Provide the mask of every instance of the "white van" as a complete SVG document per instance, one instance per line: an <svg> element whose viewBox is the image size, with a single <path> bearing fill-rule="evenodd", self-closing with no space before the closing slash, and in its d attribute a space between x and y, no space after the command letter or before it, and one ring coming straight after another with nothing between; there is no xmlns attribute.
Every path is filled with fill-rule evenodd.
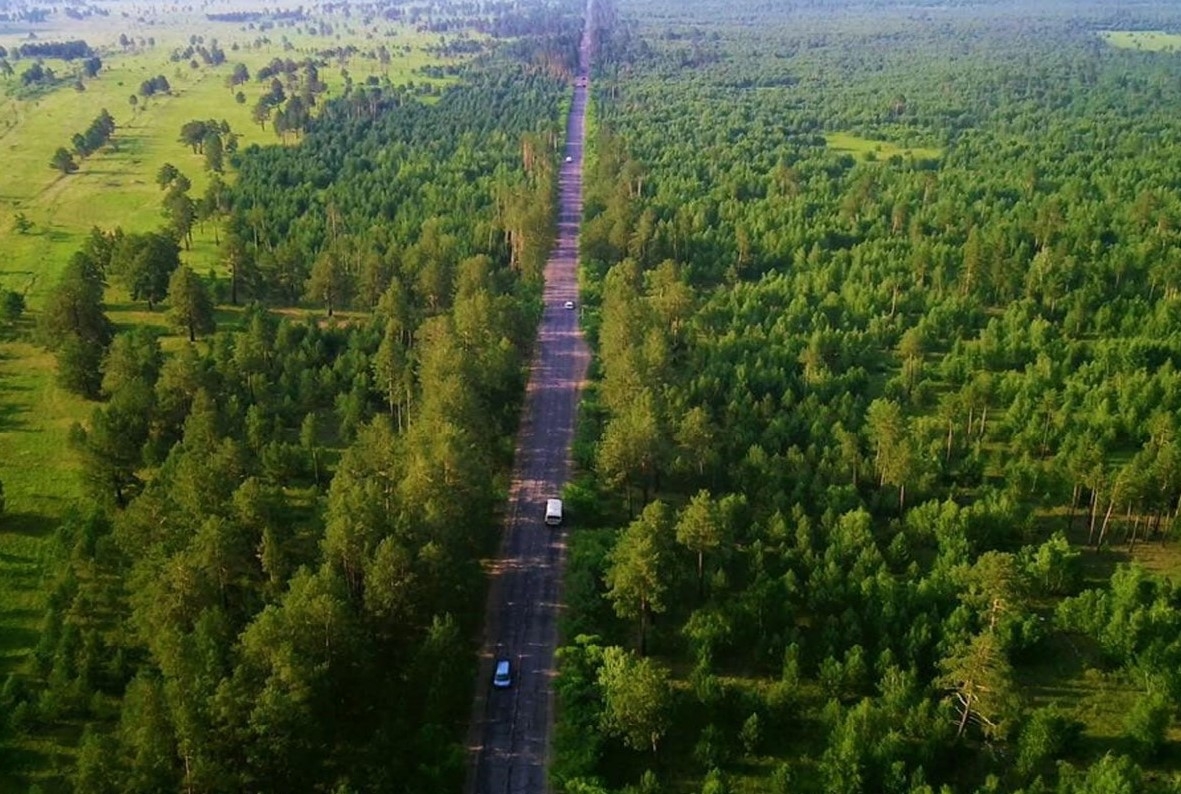
<svg viewBox="0 0 1181 794"><path fill-rule="evenodd" d="M545 516L545 523L550 526L557 526L561 524L563 515L562 501L559 499L548 499L547 502Z"/></svg>

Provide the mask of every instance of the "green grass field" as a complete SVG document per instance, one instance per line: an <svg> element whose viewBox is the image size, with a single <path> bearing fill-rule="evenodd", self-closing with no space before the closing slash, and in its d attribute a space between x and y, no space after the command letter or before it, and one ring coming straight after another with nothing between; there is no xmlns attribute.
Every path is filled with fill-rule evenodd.
<svg viewBox="0 0 1181 794"><path fill-rule="evenodd" d="M939 159L941 151L935 148L905 147L886 141L873 140L842 132L825 133L826 143L829 149L840 152L846 152L863 161L874 159L885 160L897 155L904 158L911 157L917 160Z"/></svg>
<svg viewBox="0 0 1181 794"><path fill-rule="evenodd" d="M1102 31L1098 34L1106 43L1117 48L1132 49L1153 52L1174 52L1181 51L1181 34L1167 33L1163 31Z"/></svg>
<svg viewBox="0 0 1181 794"><path fill-rule="evenodd" d="M44 540L80 491L74 460L68 452L67 436L72 423L87 418L92 407L54 385L54 356L31 344L11 341L0 345L0 481L5 485L6 511L0 522L0 678L16 670L34 642L44 608L44 590L41 578L41 559Z"/></svg>

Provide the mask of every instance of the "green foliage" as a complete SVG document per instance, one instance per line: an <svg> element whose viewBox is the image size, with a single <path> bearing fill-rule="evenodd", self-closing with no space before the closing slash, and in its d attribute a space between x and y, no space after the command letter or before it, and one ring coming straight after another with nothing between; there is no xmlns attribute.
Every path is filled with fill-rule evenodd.
<svg viewBox="0 0 1181 794"><path fill-rule="evenodd" d="M603 703L598 686L598 677L602 666L603 649L597 637L577 635L570 644L560 647L555 653L555 662L560 674L555 684L557 695L563 704L564 716L555 726L555 760L551 774L556 781L564 782L568 791L571 782L591 775L601 758L603 739L598 729L602 718Z"/></svg>
<svg viewBox="0 0 1181 794"><path fill-rule="evenodd" d="M1031 776L1042 771L1054 759L1063 757L1075 750L1082 725L1073 721L1054 705L1032 710L1021 729L1017 745L1016 769L1022 776Z"/></svg>
<svg viewBox="0 0 1181 794"><path fill-rule="evenodd" d="M215 132L208 132L203 140L203 148L205 159L205 166L208 171L215 173L220 173L224 170L225 160L224 147L221 136Z"/></svg>
<svg viewBox="0 0 1181 794"><path fill-rule="evenodd" d="M156 174L156 182L162 190L166 189L175 183L181 175L177 167L168 161L161 165Z"/></svg>
<svg viewBox="0 0 1181 794"><path fill-rule="evenodd" d="M1060 533L1055 533L1051 538L1035 549L1030 550L1026 564L1028 573L1042 593L1049 595L1069 595L1076 591L1080 577L1080 551L1070 545L1066 538Z"/></svg>
<svg viewBox="0 0 1181 794"><path fill-rule="evenodd" d="M667 505L658 501L647 506L639 518L632 522L620 536L610 556L609 566L604 575L608 598L612 601L617 615L623 619L639 619L639 646L642 654L645 649L647 629L653 615L666 611L667 570L669 566L673 516Z"/></svg>
<svg viewBox="0 0 1181 794"><path fill-rule="evenodd" d="M97 151L109 141L116 128L115 121L108 111L104 108L87 129L84 133L75 134L73 140L74 150L80 157L84 158Z"/></svg>
<svg viewBox="0 0 1181 794"><path fill-rule="evenodd" d="M26 308L26 302L23 294L10 290L4 290L0 292L0 323L9 324L15 324L22 316Z"/></svg>
<svg viewBox="0 0 1181 794"><path fill-rule="evenodd" d="M638 657L618 647L604 648L602 665L598 674L598 684L601 690L604 704L601 719L601 727L608 735L617 736L631 749L657 751L658 744L670 725L671 694L668 670L652 660Z"/></svg>
<svg viewBox="0 0 1181 794"><path fill-rule="evenodd" d="M413 285L427 313L446 308L452 296L454 273L458 263L478 253L519 265L523 257L545 257L553 206L549 172L520 175L520 139L543 119L546 130L552 128L560 82L502 61L496 77L473 70L467 84L454 88L430 106L407 100L402 92L366 89L324 106L317 122L309 124L300 146L253 150L242 160L234 190L232 229L253 248L267 293L305 297L334 314L354 302L371 305L372 296L362 289L366 264L393 260L402 285ZM292 257L314 267L310 284L286 274ZM398 157L381 155L391 144L416 163L413 172L401 168ZM341 134L355 142L355 155L346 155L338 143ZM297 189L288 189L274 179L285 172ZM480 196L513 196L513 206ZM271 115L272 104L261 102L261 122ZM370 232L372 218L384 218L383 230ZM467 230L476 228L497 233L482 237ZM496 119L497 133L489 136L489 120ZM466 207L462 216L454 213L456 206ZM512 72L513 81L499 82ZM292 129L287 118L281 129Z"/></svg>
<svg viewBox="0 0 1181 794"><path fill-rule="evenodd" d="M952 690L959 716L958 733L962 734L969 722L976 723L987 736L1004 736L1009 729L1008 723L1017 711L1017 692L1012 679L1012 670L994 632L988 631L973 638L963 647L955 651L943 660L940 685Z"/></svg>
<svg viewBox="0 0 1181 794"><path fill-rule="evenodd" d="M72 258L47 297L39 322L39 330L47 346L54 350L73 338L99 348L105 347L110 341L113 329L104 312L102 264L84 252L78 252Z"/></svg>
<svg viewBox="0 0 1181 794"><path fill-rule="evenodd" d="M693 759L704 768L716 769L718 765L729 760L729 746L728 738L720 727L713 723L708 723L701 729L699 737L693 747Z"/></svg>
<svg viewBox="0 0 1181 794"><path fill-rule="evenodd" d="M1107 754L1085 770L1077 770L1068 766L1064 767L1059 790L1073 794L1138 794L1145 791L1144 780L1142 770L1127 756Z"/></svg>
<svg viewBox="0 0 1181 794"><path fill-rule="evenodd" d="M101 504L112 500L120 507L126 506L129 496L138 486L140 481L137 473L143 462L142 450L149 437L150 421L155 401L150 382L136 377L121 383L111 394L111 398L107 406L94 409L88 429L76 428L72 433L72 440L82 459L84 479L91 495Z"/></svg>
<svg viewBox="0 0 1181 794"><path fill-rule="evenodd" d="M79 167L69 150L64 147L59 147L54 154L49 163L49 166L57 170L64 176L77 171Z"/></svg>
<svg viewBox="0 0 1181 794"><path fill-rule="evenodd" d="M307 298L323 304L329 317L333 316L334 309L348 303L351 299L353 288L353 282L345 260L347 254L345 250L346 244L342 242L331 246L317 257L312 267L307 289Z"/></svg>
<svg viewBox="0 0 1181 794"><path fill-rule="evenodd" d="M204 283L186 265L181 265L170 275L167 295L169 304L169 318L173 325L187 332L190 342L195 341L198 335L205 335L215 332L216 326L212 300Z"/></svg>
<svg viewBox="0 0 1181 794"><path fill-rule="evenodd" d="M57 347L57 381L62 388L74 394L94 400L100 395L102 382L101 365L104 355L104 349L95 342L75 336L68 336Z"/></svg>
<svg viewBox="0 0 1181 794"><path fill-rule="evenodd" d="M137 327L132 330L116 334L106 354L102 368L103 372L102 391L109 397L115 395L124 388L137 381L150 388L156 384L163 362L163 356L157 336L150 328Z"/></svg>
<svg viewBox="0 0 1181 794"><path fill-rule="evenodd" d="M1134 757L1143 762L1151 761L1158 754L1166 740L1166 734L1173 719L1175 709L1166 693L1159 691L1151 691L1139 697L1125 720L1125 734L1131 742Z"/></svg>
<svg viewBox="0 0 1181 794"><path fill-rule="evenodd" d="M1181 616L1173 606L1174 592L1171 584L1150 575L1138 566L1121 565L1112 576L1108 590L1091 589L1059 604L1056 619L1063 628L1087 635L1097 641L1109 659L1115 663L1143 673L1163 674L1173 692L1179 683L1171 672L1181 660L1181 639L1177 633Z"/></svg>
<svg viewBox="0 0 1181 794"><path fill-rule="evenodd" d="M119 776L116 765L116 756L117 745L109 737L88 728L81 739L74 779L74 791L78 794L115 794L120 790L117 781Z"/></svg>
<svg viewBox="0 0 1181 794"><path fill-rule="evenodd" d="M181 126L179 138L180 142L190 147L194 153L203 153L205 145L210 136L218 136L220 145L220 134L227 131L228 124L211 119L209 120L191 120Z"/></svg>
<svg viewBox="0 0 1181 794"><path fill-rule="evenodd" d="M129 234L122 237L111 254L110 269L113 274L121 279L133 298L146 300L149 309L167 296L170 277L179 266L179 250L175 238L160 232L150 232L143 234Z"/></svg>
<svg viewBox="0 0 1181 794"><path fill-rule="evenodd" d="M716 768L712 768L706 775L700 794L731 794L732 790L727 782L726 777L722 771Z"/></svg>
<svg viewBox="0 0 1181 794"><path fill-rule="evenodd" d="M697 493L678 517L676 527L676 538L678 543L696 553L699 588L702 587L704 574L704 556L706 551L716 549L725 542L729 533L725 518L716 503L712 501L708 492L703 490Z"/></svg>

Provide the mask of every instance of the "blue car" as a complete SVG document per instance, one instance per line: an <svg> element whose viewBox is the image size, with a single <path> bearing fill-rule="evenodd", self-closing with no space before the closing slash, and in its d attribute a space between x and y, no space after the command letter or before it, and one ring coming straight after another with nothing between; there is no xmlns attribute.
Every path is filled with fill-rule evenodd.
<svg viewBox="0 0 1181 794"><path fill-rule="evenodd" d="M506 659L497 660L492 685L497 688L506 688L510 687L512 682L510 661Z"/></svg>

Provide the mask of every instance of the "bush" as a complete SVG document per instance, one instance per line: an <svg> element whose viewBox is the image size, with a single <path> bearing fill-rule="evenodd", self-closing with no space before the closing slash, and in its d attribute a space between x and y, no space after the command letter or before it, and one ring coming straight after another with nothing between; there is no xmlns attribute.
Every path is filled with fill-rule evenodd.
<svg viewBox="0 0 1181 794"><path fill-rule="evenodd" d="M1082 728L1081 724L1067 717L1056 707L1051 705L1033 711L1020 733L1017 750L1017 771L1023 775L1031 775L1048 762L1069 752L1077 742Z"/></svg>
<svg viewBox="0 0 1181 794"><path fill-rule="evenodd" d="M606 518L602 510L602 497L597 491L591 478L582 476L566 485L562 494L564 511L569 522L575 522L584 527L601 527L607 523Z"/></svg>
<svg viewBox="0 0 1181 794"><path fill-rule="evenodd" d="M1071 546L1069 542L1061 532L1057 532L1049 539L1035 550L1026 562L1026 568L1041 593L1045 595L1071 595L1077 590L1080 575L1080 552Z"/></svg>
<svg viewBox="0 0 1181 794"><path fill-rule="evenodd" d="M1161 692L1151 692L1145 694L1138 699L1125 721L1125 735L1131 746L1131 754L1141 762L1149 761L1159 752L1165 741L1167 729L1171 721L1172 709L1165 694Z"/></svg>
<svg viewBox="0 0 1181 794"><path fill-rule="evenodd" d="M716 768L712 768L706 777L702 789L702 794L730 794L731 789L721 771Z"/></svg>
<svg viewBox="0 0 1181 794"><path fill-rule="evenodd" d="M0 323L11 324L17 322L24 313L26 306L24 296L20 293L10 290L0 291Z"/></svg>
<svg viewBox="0 0 1181 794"><path fill-rule="evenodd" d="M757 713L752 713L743 724L739 734L739 738L747 755L752 756L756 754L759 748L761 740L761 729L759 717Z"/></svg>
<svg viewBox="0 0 1181 794"><path fill-rule="evenodd" d="M791 766L786 763L782 763L772 771L770 782L770 791L774 794L790 794L795 790L793 785L794 781L794 777Z"/></svg>
<svg viewBox="0 0 1181 794"><path fill-rule="evenodd" d="M699 738L694 747L693 752L694 759L703 766L714 768L726 762L729 756L726 739L724 732L712 723L705 726L702 730Z"/></svg>

